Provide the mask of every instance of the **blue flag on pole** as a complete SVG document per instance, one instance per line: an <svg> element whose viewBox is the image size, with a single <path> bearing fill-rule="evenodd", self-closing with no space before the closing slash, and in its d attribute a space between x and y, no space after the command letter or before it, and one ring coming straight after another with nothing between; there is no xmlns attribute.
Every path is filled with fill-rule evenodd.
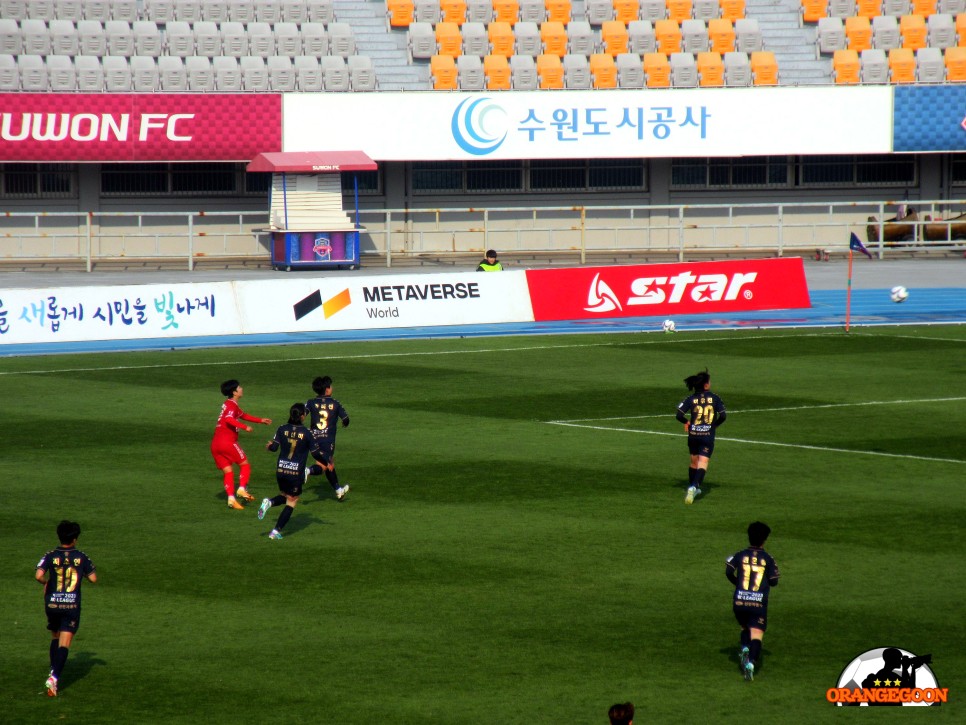
<svg viewBox="0 0 966 725"><path fill-rule="evenodd" d="M865 254L868 258L872 259L872 255L862 243L855 233L853 232L850 239L849 249L853 251L857 251Z"/></svg>

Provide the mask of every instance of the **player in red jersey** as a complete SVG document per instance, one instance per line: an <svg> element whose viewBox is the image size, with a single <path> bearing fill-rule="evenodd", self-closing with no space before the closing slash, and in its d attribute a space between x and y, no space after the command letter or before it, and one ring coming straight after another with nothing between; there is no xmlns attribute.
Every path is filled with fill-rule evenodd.
<svg viewBox="0 0 966 725"><path fill-rule="evenodd" d="M250 478L250 465L244 452L238 443L238 429L252 432L252 427L247 425L243 421L271 425L271 419L249 416L241 410L237 402L243 396L243 389L238 380L231 379L221 384L221 392L227 399L220 411L210 449L216 465L223 473L223 483L228 499L228 507L234 509L244 509L243 505L236 501L233 465L239 465L239 486L237 492L238 497L248 501L255 499L247 490L247 484Z"/></svg>

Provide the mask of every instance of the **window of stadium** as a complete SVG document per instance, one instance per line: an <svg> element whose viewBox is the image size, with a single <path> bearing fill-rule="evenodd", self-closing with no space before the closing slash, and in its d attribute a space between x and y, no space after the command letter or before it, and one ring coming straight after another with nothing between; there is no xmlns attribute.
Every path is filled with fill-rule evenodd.
<svg viewBox="0 0 966 725"><path fill-rule="evenodd" d="M413 193L444 193L450 191L524 192L528 191L541 192L615 190L646 190L646 159L567 159L561 160L455 162L414 162L411 167Z"/></svg>
<svg viewBox="0 0 966 725"><path fill-rule="evenodd" d="M705 189L742 187L747 188L787 187L790 179L788 158L784 156L762 157L708 158L674 158L671 163L671 189Z"/></svg>
<svg viewBox="0 0 966 725"><path fill-rule="evenodd" d="M821 155L800 157L798 161L798 186L905 186L917 184L917 165L915 157L911 155Z"/></svg>
<svg viewBox="0 0 966 725"><path fill-rule="evenodd" d="M642 191L646 189L645 159L534 160L529 162L529 188L533 191L555 191L626 190Z"/></svg>
<svg viewBox="0 0 966 725"><path fill-rule="evenodd" d="M136 163L132 164L104 164L101 170L101 193L106 196L219 196L236 195L244 186L240 182L239 165L219 163Z"/></svg>
<svg viewBox="0 0 966 725"><path fill-rule="evenodd" d="M76 198L78 194L77 166L70 164L27 164L0 164L0 197L7 198Z"/></svg>
<svg viewBox="0 0 966 725"><path fill-rule="evenodd" d="M377 195L382 193L382 181L381 170L373 171L361 171L341 174L341 184L343 193L350 195L354 193L354 176L358 183L358 190L360 195Z"/></svg>
<svg viewBox="0 0 966 725"><path fill-rule="evenodd" d="M953 155L951 158L950 171L951 169L951 184L959 186L966 185L966 159L958 155Z"/></svg>

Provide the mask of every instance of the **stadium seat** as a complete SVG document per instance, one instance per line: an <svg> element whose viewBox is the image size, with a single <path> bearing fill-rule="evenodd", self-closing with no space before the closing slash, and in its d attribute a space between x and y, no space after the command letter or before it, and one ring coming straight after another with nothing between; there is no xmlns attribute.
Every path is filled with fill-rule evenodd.
<svg viewBox="0 0 966 725"><path fill-rule="evenodd" d="M748 54L736 51L725 54L723 58L725 70L725 82L726 86L735 87L741 87L750 86L753 81L749 57Z"/></svg>
<svg viewBox="0 0 966 725"><path fill-rule="evenodd" d="M916 61L914 51L907 48L894 48L888 52L888 60L890 72L890 82L895 84L910 83L916 83Z"/></svg>
<svg viewBox="0 0 966 725"><path fill-rule="evenodd" d="M485 90L485 77L481 60L479 56L475 55L462 55L456 59L457 73L457 83L460 90L475 91Z"/></svg>
<svg viewBox="0 0 966 725"><path fill-rule="evenodd" d="M846 41L844 24L841 18L837 17L823 17L818 20L816 35L817 50L819 54L832 54L836 51L846 48Z"/></svg>
<svg viewBox="0 0 966 725"><path fill-rule="evenodd" d="M945 69L942 49L938 47L927 47L916 51L916 74L917 82L922 83L942 83L945 79Z"/></svg>
<svg viewBox="0 0 966 725"><path fill-rule="evenodd" d="M107 39L108 54L112 55L129 57L135 54L135 38L130 24L125 21L112 21L105 23L105 32Z"/></svg>
<svg viewBox="0 0 966 725"><path fill-rule="evenodd" d="M654 26L658 52L668 55L675 52L681 52L681 47L682 35L678 23L673 20L665 19L656 22Z"/></svg>
<svg viewBox="0 0 966 725"><path fill-rule="evenodd" d="M847 85L858 84L860 81L860 62L858 53L856 51L847 49L842 49L834 51L832 63L832 73L834 84Z"/></svg>
<svg viewBox="0 0 966 725"><path fill-rule="evenodd" d="M74 21L55 19L48 22L51 45L51 54L72 57L78 55L79 49L79 38ZM2 32L0 32L0 52L13 52L5 49L2 37Z"/></svg>
<svg viewBox="0 0 966 725"><path fill-rule="evenodd" d="M856 16L870 19L881 14L881 4L882 0L856 0Z"/></svg>
<svg viewBox="0 0 966 725"><path fill-rule="evenodd" d="M179 21L172 21L165 24L164 39L164 45L166 49L165 55L181 57L186 57L190 55L195 55L194 40L194 34L192 28L187 22Z"/></svg>
<svg viewBox="0 0 966 725"><path fill-rule="evenodd" d="M106 35L102 24L98 21L82 20L77 23L79 46L79 53L82 55L88 55L100 57L107 55L107 48Z"/></svg>
<svg viewBox="0 0 966 725"><path fill-rule="evenodd" d="M750 65L752 73L753 84L756 86L775 85L779 85L779 67L774 52L761 50L751 52L750 57Z"/></svg>
<svg viewBox="0 0 966 725"><path fill-rule="evenodd" d="M643 66L645 77L645 84L647 88L668 88L671 84L671 70L670 63L666 54L659 52L645 54L643 58Z"/></svg>
<svg viewBox="0 0 966 725"><path fill-rule="evenodd" d="M558 21L547 21L542 24L540 29L542 53L555 55L561 58L568 53L568 37L564 24Z"/></svg>
<svg viewBox="0 0 966 725"><path fill-rule="evenodd" d="M466 21L462 27L462 55L472 55L481 58L489 53L489 42L487 34L487 29L483 23L475 21Z"/></svg>
<svg viewBox="0 0 966 725"><path fill-rule="evenodd" d="M484 56L483 61L484 74L486 79L486 86L487 90L511 90L511 75L509 63L506 56L502 55L491 55Z"/></svg>
<svg viewBox="0 0 966 725"><path fill-rule="evenodd" d="M966 0L939 0L936 10L937 13L946 14L953 16L966 11Z"/></svg>
<svg viewBox="0 0 966 725"><path fill-rule="evenodd" d="M184 58L176 56L163 56L158 59L158 68L160 79L160 90L164 92L177 92L189 90L187 73Z"/></svg>
<svg viewBox="0 0 966 725"><path fill-rule="evenodd" d="M135 21L132 26L132 31L134 39L134 54L141 56L159 57L162 53L163 49L163 37L157 25L154 21Z"/></svg>
<svg viewBox="0 0 966 725"><path fill-rule="evenodd" d="M966 46L966 12L957 14L954 18L954 24L957 35L957 46Z"/></svg>
<svg viewBox="0 0 966 725"><path fill-rule="evenodd" d="M659 20L667 19L667 10L665 0L640 0L639 19L653 23ZM715 4L718 1L714 0Z"/></svg>
<svg viewBox="0 0 966 725"><path fill-rule="evenodd" d="M408 54L411 62L415 59L427 59L436 54L436 43L434 30L428 22L420 21L414 21L409 27L407 34L407 44Z"/></svg>
<svg viewBox="0 0 966 725"><path fill-rule="evenodd" d="M334 5L334 0L305 0L306 9L309 22L321 23L327 25L336 20Z"/></svg>
<svg viewBox="0 0 966 725"><path fill-rule="evenodd" d="M736 33L733 22L729 20L720 18L708 21L709 47L711 51L721 54L734 51L736 47Z"/></svg>
<svg viewBox="0 0 966 725"><path fill-rule="evenodd" d="M328 92L332 91L341 92L350 91L350 79L346 61L342 56L329 56L322 57L320 62L323 74L323 80L324 90ZM450 61L452 64L452 57Z"/></svg>
<svg viewBox="0 0 966 725"><path fill-rule="evenodd" d="M889 67L886 52L885 50L871 48L863 50L860 54L861 72L861 80L863 84L884 84L889 82Z"/></svg>
<svg viewBox="0 0 966 725"><path fill-rule="evenodd" d="M25 19L20 21L20 29L23 40L23 54L43 56L49 55L51 51L51 36L45 21L38 19Z"/></svg>
<svg viewBox="0 0 966 725"><path fill-rule="evenodd" d="M695 54L696 53L706 51L710 49L708 31L704 20L688 19L681 22L682 42L682 48L683 52Z"/></svg>
<svg viewBox="0 0 966 725"><path fill-rule="evenodd" d="M568 41L568 53L573 54L581 54L587 56L591 55L596 52L596 36L589 22L585 20L574 20L569 23L567 27Z"/></svg>
<svg viewBox="0 0 966 725"><path fill-rule="evenodd" d="M639 0L612 0L613 19L627 25L632 22L640 19L641 9Z"/></svg>
<svg viewBox="0 0 966 725"><path fill-rule="evenodd" d="M856 0L828 0L828 8L827 12L828 16L842 19L856 15Z"/></svg>
<svg viewBox="0 0 966 725"><path fill-rule="evenodd" d="M218 23L218 24L230 21L229 7L228 0L202 0L202 18L207 21ZM227 64L223 64L223 67L227 68ZM240 72L239 74L239 84L240 82Z"/></svg>
<svg viewBox="0 0 966 725"><path fill-rule="evenodd" d="M268 58L266 63L269 77L269 83L272 90L276 92L294 92L297 87L297 78L292 57L285 56L273 56Z"/></svg>
<svg viewBox="0 0 966 725"><path fill-rule="evenodd" d="M458 26L462 26L466 19L467 7L466 0L440 0L441 21L454 23Z"/></svg>
<svg viewBox="0 0 966 725"><path fill-rule="evenodd" d="M190 56L184 59L187 78L188 90L196 92L209 92L214 91L216 87L211 59L206 56Z"/></svg>
<svg viewBox="0 0 966 725"><path fill-rule="evenodd" d="M243 90L241 70L237 58L228 56L220 56L212 59L212 67L216 90L223 91L239 92ZM318 78L321 80L321 73Z"/></svg>
<svg viewBox="0 0 966 725"><path fill-rule="evenodd" d="M288 22L280 22L274 24L275 50L276 55L292 58L302 54L302 38L301 33L297 24Z"/></svg>
<svg viewBox="0 0 966 725"><path fill-rule="evenodd" d="M320 58L328 53L328 37L323 23L313 22L307 22L302 24L300 29L302 48L302 55L311 56L316 58ZM434 45L435 41L430 28L429 33L430 42Z"/></svg>
<svg viewBox="0 0 966 725"><path fill-rule="evenodd" d="M77 90L77 83L76 72L73 61L70 57L63 55L48 55L46 61L49 88L51 92L71 92Z"/></svg>
<svg viewBox="0 0 966 725"><path fill-rule="evenodd" d="M848 48L860 52L867 49L872 48L872 34L871 23L868 17L860 16L855 16L845 19L845 31Z"/></svg>
<svg viewBox="0 0 966 725"><path fill-rule="evenodd" d="M131 23L140 19L141 15L140 8L141 4L141 0L110 0L111 10L111 17L115 20L122 20Z"/></svg>
<svg viewBox="0 0 966 725"><path fill-rule="evenodd" d="M203 8L201 0L174 0L174 13L177 20L193 23L200 22L203 18ZM195 64L196 68L200 64Z"/></svg>
<svg viewBox="0 0 966 725"><path fill-rule="evenodd" d="M433 88L437 90L456 90L458 86L457 70L454 57L450 55L438 55L433 56L430 60L430 77Z"/></svg>
<svg viewBox="0 0 966 725"><path fill-rule="evenodd" d="M20 90L20 79L17 61L13 54L5 53L0 54L0 91L5 92L16 92Z"/></svg>
<svg viewBox="0 0 966 725"><path fill-rule="evenodd" d="M408 28L414 20L415 10L415 5L413 0L387 0L387 26L390 28Z"/></svg>
<svg viewBox="0 0 966 725"><path fill-rule="evenodd" d="M27 11L27 5L26 0L0 0L0 16L10 19L20 20L28 18Z"/></svg>
<svg viewBox="0 0 966 725"><path fill-rule="evenodd" d="M573 54L568 54L563 58L564 80L566 89L587 90L592 88L589 62L586 56Z"/></svg>
<svg viewBox="0 0 966 725"><path fill-rule="evenodd" d="M281 3L277 0L255 0L255 21L273 25L281 21Z"/></svg>
<svg viewBox="0 0 966 725"><path fill-rule="evenodd" d="M657 47L655 34L652 22L643 20L631 21L627 28L628 36L628 52L639 56L638 61L644 53L651 52L656 52Z"/></svg>
<svg viewBox="0 0 966 725"><path fill-rule="evenodd" d="M559 22L565 25L572 20L572 0L545 0L546 21Z"/></svg>
<svg viewBox="0 0 966 725"><path fill-rule="evenodd" d="M721 11L720 17L730 20L734 22L739 19L745 17L745 0L719 0Z"/></svg>
<svg viewBox="0 0 966 725"><path fill-rule="evenodd" d="M228 0L228 5L229 21L236 22L247 24L255 21L255 8L252 0Z"/></svg>
<svg viewBox="0 0 966 725"><path fill-rule="evenodd" d="M459 28L457 24L452 22L438 22L435 28L436 54L441 55L447 55L453 58L459 57L462 53L462 36Z"/></svg>
<svg viewBox="0 0 966 725"><path fill-rule="evenodd" d="M519 4L518 0L493 0L493 21L506 23L513 27L519 19Z"/></svg>
<svg viewBox="0 0 966 725"><path fill-rule="evenodd" d="M240 65L243 89L248 92L265 92L270 90L267 68L264 58L257 56L245 56L240 59Z"/></svg>
<svg viewBox="0 0 966 725"><path fill-rule="evenodd" d="M589 66L591 77L591 84L594 89L608 89L617 87L617 69L614 57L607 53L599 53L591 56L589 60Z"/></svg>
<svg viewBox="0 0 966 725"><path fill-rule="evenodd" d="M872 18L871 22L872 30L872 47L886 50L899 47L900 43L899 26L899 21L897 17L889 15L883 15Z"/></svg>
<svg viewBox="0 0 966 725"><path fill-rule="evenodd" d="M946 70L946 82L966 82L966 47L960 46L954 46L945 49L944 54L944 62Z"/></svg>
<svg viewBox="0 0 966 725"><path fill-rule="evenodd" d="M247 31L242 23L233 21L223 22L219 27L222 37L222 41L223 55L238 58L249 55L249 39Z"/></svg>
<svg viewBox="0 0 966 725"><path fill-rule="evenodd" d="M720 17L721 9L718 0L694 0L692 7L692 18L700 20L706 21Z"/></svg>
<svg viewBox="0 0 966 725"><path fill-rule="evenodd" d="M699 80L699 86L704 87L719 87L724 85L724 66L721 54L716 52L708 51L697 54L696 64Z"/></svg>
<svg viewBox="0 0 966 725"><path fill-rule="evenodd" d="M217 24L211 21L199 21L193 24L193 28L195 45L195 54L199 56L212 57L218 56L223 54L223 45L222 34ZM195 65L200 68L200 63Z"/></svg>
<svg viewBox="0 0 966 725"><path fill-rule="evenodd" d="M0 54L16 56L23 52L23 39L18 21L12 18L0 18Z"/></svg>
<svg viewBox="0 0 966 725"><path fill-rule="evenodd" d="M545 0L519 0L520 9L519 12L519 22L532 22L538 25L538 26L546 20L546 11Z"/></svg>
<svg viewBox="0 0 966 725"><path fill-rule="evenodd" d="M600 26L605 22L614 19L614 8L612 0L584 0L584 19L593 26Z"/></svg>
<svg viewBox="0 0 966 725"><path fill-rule="evenodd" d="M515 42L514 51L516 55L524 55L536 58L541 52L541 47L540 32L536 23L532 21L519 21L514 28Z"/></svg>
<svg viewBox="0 0 966 725"><path fill-rule="evenodd" d="M539 89L560 89L564 88L564 71L562 63L561 56L553 54L542 54L536 58L536 69Z"/></svg>
<svg viewBox="0 0 966 725"><path fill-rule="evenodd" d="M800 0L800 18L803 23L816 23L822 18L827 17L827 12L828 4L827 0Z"/></svg>
<svg viewBox="0 0 966 725"><path fill-rule="evenodd" d="M538 82L534 58L527 56L518 56L514 55L509 60L511 72L511 85L514 90L535 90L538 86Z"/></svg>
<svg viewBox="0 0 966 725"><path fill-rule="evenodd" d="M26 12L28 18L38 19L48 21L56 18L54 4L54 0L27 0L27 5Z"/></svg>
<svg viewBox="0 0 966 725"><path fill-rule="evenodd" d="M173 0L144 0L143 11L143 19L151 20L159 24L165 24L170 22L176 20L174 4ZM107 18L99 17L94 18L91 13L91 5L95 5L99 0L84 0L85 4L85 18L96 19L106 22Z"/></svg>
<svg viewBox="0 0 966 725"><path fill-rule="evenodd" d="M107 56L103 56L101 60L104 76L106 92L130 92L132 89L132 75L128 59L123 57Z"/></svg>
<svg viewBox="0 0 966 725"><path fill-rule="evenodd" d="M512 27L507 21L493 21L488 27L488 37L490 54L499 55L509 58L514 55L515 37Z"/></svg>
<svg viewBox="0 0 966 725"><path fill-rule="evenodd" d="M247 30L249 42L249 55L265 58L275 54L275 37L271 24L261 21L256 21L247 24Z"/></svg>
<svg viewBox="0 0 966 725"><path fill-rule="evenodd" d="M314 56L303 56L295 57L294 64L296 73L297 87L300 92L319 92L324 89L323 76L319 58Z"/></svg>
<svg viewBox="0 0 966 725"><path fill-rule="evenodd" d="M160 77L156 58L148 55L142 56L136 55L131 57L129 65L131 78L131 87L135 92L152 93L157 91L160 86Z"/></svg>
<svg viewBox="0 0 966 725"><path fill-rule="evenodd" d="M911 14L921 15L925 18L937 12L937 4L936 0L912 0Z"/></svg>
<svg viewBox="0 0 966 725"><path fill-rule="evenodd" d="M938 13L927 17L927 46L929 47L942 49L956 45L956 31L953 18L950 14Z"/></svg>
<svg viewBox="0 0 966 725"><path fill-rule="evenodd" d="M693 88L698 86L698 72L695 59L691 53L685 52L671 54L669 61L671 72L671 83L672 87L681 88Z"/></svg>
<svg viewBox="0 0 966 725"><path fill-rule="evenodd" d="M899 17L911 13L911 4L910 0L882 0L881 13L885 16Z"/></svg>
<svg viewBox="0 0 966 725"><path fill-rule="evenodd" d="M735 47L737 51L749 53L757 51L763 50L763 38L757 18L739 18L734 24L736 38Z"/></svg>
<svg viewBox="0 0 966 725"><path fill-rule="evenodd" d="M601 29L601 51L615 57L620 54L629 52L628 44L629 38L627 29L623 23L615 20L603 22Z"/></svg>
<svg viewBox="0 0 966 725"><path fill-rule="evenodd" d="M83 8L83 4L81 0L55 0L54 5L55 10L54 19L67 20L76 23L84 19Z"/></svg>
<svg viewBox="0 0 966 725"><path fill-rule="evenodd" d="M618 86L621 88L644 88L645 78L641 56L642 55L635 53L620 54L616 59L617 76Z"/></svg>
<svg viewBox="0 0 966 725"><path fill-rule="evenodd" d="M281 21L293 23L300 25L305 22L309 21L308 5L301 0L281 0Z"/></svg>
<svg viewBox="0 0 966 725"><path fill-rule="evenodd" d="M674 21L679 25L685 20L691 18L692 10L692 0L666 0L667 18Z"/></svg>
<svg viewBox="0 0 966 725"><path fill-rule="evenodd" d="M22 91L41 92L45 92L49 90L47 67L44 59L41 55L27 54L21 54L17 61L20 74L20 84Z"/></svg>
<svg viewBox="0 0 966 725"><path fill-rule="evenodd" d="M478 22L482 23L486 26L493 21L494 15L493 5L491 0L467 0L467 22Z"/></svg>
<svg viewBox="0 0 966 725"><path fill-rule="evenodd" d="M927 46L928 30L924 16L919 15L906 15L901 18L899 22L901 37L901 46L906 49L916 50Z"/></svg>
<svg viewBox="0 0 966 725"><path fill-rule="evenodd" d="M354 33L350 24L341 22L330 22L326 29L328 38L329 50L329 55L338 55L344 59L356 53L356 45ZM454 37L457 41L457 48L461 49L461 39L458 26Z"/></svg>
<svg viewBox="0 0 966 725"><path fill-rule="evenodd" d="M104 74L100 58L92 56L79 55L74 57L74 64L77 82L77 90L81 92L101 92L105 90Z"/></svg>

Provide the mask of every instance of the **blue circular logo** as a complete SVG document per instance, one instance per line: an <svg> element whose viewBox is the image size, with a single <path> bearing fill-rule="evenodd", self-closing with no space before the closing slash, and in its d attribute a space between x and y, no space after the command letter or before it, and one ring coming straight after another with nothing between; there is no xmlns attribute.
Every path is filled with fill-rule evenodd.
<svg viewBox="0 0 966 725"><path fill-rule="evenodd" d="M477 156L483 156L493 152L502 144L506 137L506 111L486 97L478 98L474 97L466 99L459 104L454 112L451 125L453 137L461 149L470 154Z"/></svg>

